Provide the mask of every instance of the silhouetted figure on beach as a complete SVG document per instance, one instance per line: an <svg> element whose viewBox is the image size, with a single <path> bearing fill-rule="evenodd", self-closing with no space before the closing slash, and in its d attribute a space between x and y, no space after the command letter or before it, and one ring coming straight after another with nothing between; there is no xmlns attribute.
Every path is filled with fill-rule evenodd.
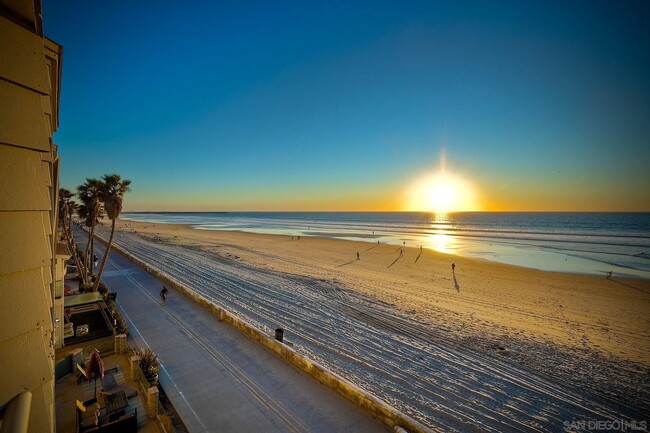
<svg viewBox="0 0 650 433"><path fill-rule="evenodd" d="M605 277L609 280L611 280L613 275L613 271L609 271L607 277Z"/></svg>
<svg viewBox="0 0 650 433"><path fill-rule="evenodd" d="M357 260L360 260L360 255L358 251L357 252Z"/></svg>
<svg viewBox="0 0 650 433"><path fill-rule="evenodd" d="M452 272L455 272L455 263L453 263L451 264Z"/></svg>
<svg viewBox="0 0 650 433"><path fill-rule="evenodd" d="M402 257L403 255L403 251L400 247L400 252L399 257Z"/></svg>

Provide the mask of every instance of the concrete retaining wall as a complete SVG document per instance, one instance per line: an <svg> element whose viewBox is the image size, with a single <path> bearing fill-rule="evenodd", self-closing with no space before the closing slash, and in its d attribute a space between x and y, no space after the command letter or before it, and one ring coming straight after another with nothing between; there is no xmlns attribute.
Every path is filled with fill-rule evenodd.
<svg viewBox="0 0 650 433"><path fill-rule="evenodd" d="M252 325L233 315L213 302L194 292L140 259L132 255L114 243L111 248L125 256L131 261L203 306L219 317L220 320L230 324L252 339L259 342L285 360L311 376L317 380L388 426L393 429L397 426L401 427L410 433L433 433L433 431L415 420L402 413L318 363L311 360L286 345L263 333ZM106 240L96 235L97 239L106 244Z"/></svg>

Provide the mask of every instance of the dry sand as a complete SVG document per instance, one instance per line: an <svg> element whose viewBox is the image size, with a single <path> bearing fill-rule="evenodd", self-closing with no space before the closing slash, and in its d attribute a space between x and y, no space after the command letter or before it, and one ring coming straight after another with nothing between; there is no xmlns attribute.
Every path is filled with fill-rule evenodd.
<svg viewBox="0 0 650 433"><path fill-rule="evenodd" d="M470 342L478 335L493 339L496 350L508 349L508 338L554 344L572 350L596 352L603 355L650 366L650 281L614 279L585 275L547 272L440 253L435 251L406 246L400 259L399 246L323 238L303 237L299 240L289 236L267 235L230 231L197 230L188 225L141 223L118 220L119 231L136 231L141 235L174 244L198 247L221 256L282 272L338 282L346 287L384 302L419 321L464 337ZM451 268L452 263L456 264L455 273ZM358 251L361 260L355 260Z"/></svg>

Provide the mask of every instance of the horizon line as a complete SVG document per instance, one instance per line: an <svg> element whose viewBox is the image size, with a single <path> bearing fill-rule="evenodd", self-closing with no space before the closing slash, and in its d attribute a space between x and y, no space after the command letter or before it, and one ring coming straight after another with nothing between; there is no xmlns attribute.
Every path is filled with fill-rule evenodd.
<svg viewBox="0 0 650 433"><path fill-rule="evenodd" d="M238 213L416 213L439 214L488 213L609 213L613 214L632 213L650 213L650 210L629 211L623 210L501 210L471 210L463 211L441 212L418 210L232 210L228 211L206 210L178 210L170 211L166 210L154 211L150 210L144 211L135 211L122 211L120 215L133 213L142 214L154 214L189 213L215 213L219 214Z"/></svg>

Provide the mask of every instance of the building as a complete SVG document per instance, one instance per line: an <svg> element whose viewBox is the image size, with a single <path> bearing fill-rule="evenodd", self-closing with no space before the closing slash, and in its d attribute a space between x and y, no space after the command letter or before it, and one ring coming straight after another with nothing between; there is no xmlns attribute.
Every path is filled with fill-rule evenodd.
<svg viewBox="0 0 650 433"><path fill-rule="evenodd" d="M62 318L63 301L57 298L63 276L57 274L57 216L59 160L51 137L58 124L62 47L43 36L40 0L0 0L0 319L0 418L3 428L11 423L28 421L28 432L40 433L54 431L54 349L60 332L57 327ZM66 252L59 249L59 262L65 257Z"/></svg>

